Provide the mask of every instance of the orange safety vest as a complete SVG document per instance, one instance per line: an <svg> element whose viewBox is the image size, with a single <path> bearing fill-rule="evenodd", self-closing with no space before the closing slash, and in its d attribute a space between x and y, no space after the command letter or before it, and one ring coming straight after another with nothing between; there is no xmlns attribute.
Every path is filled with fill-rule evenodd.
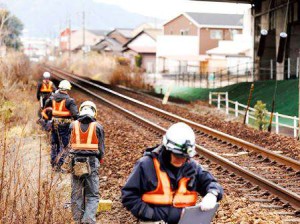
<svg viewBox="0 0 300 224"><path fill-rule="evenodd" d="M89 125L88 129L84 132L81 130L79 121L74 121L73 123L74 125L72 130L70 142L71 144L71 148L74 150L98 150L98 140L96 132L96 126L97 122L91 122Z"/></svg>
<svg viewBox="0 0 300 224"><path fill-rule="evenodd" d="M45 93L49 93L53 91L53 82L49 81L50 82L43 81L40 89L40 92Z"/></svg>
<svg viewBox="0 0 300 224"><path fill-rule="evenodd" d="M160 170L160 164L157 158L153 158L154 165L156 173L158 180L158 184L156 189L152 191L146 193L142 195L142 200L147 203L161 205L172 205L178 208L183 208L189 206L195 206L197 199L197 191L187 191L187 184L190 178L182 177L179 182L179 186L176 191L172 191L170 184L170 180L166 172Z"/></svg>
<svg viewBox="0 0 300 224"><path fill-rule="evenodd" d="M55 100L52 100L52 109L53 107L52 114L54 116L67 117L71 116L71 112L66 108L66 99L65 99L60 102L56 102Z"/></svg>

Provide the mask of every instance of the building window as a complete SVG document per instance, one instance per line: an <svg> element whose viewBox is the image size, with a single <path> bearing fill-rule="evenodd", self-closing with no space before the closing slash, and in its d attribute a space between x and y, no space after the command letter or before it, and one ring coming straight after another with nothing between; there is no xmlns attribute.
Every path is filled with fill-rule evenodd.
<svg viewBox="0 0 300 224"><path fill-rule="evenodd" d="M212 39L216 39L220 40L223 39L223 30L210 30L210 38Z"/></svg>
<svg viewBox="0 0 300 224"><path fill-rule="evenodd" d="M233 39L235 35L239 33L238 30L234 29L232 30L230 30L230 38Z"/></svg>
<svg viewBox="0 0 300 224"><path fill-rule="evenodd" d="M188 35L189 31L188 29L181 29L180 31L180 35Z"/></svg>

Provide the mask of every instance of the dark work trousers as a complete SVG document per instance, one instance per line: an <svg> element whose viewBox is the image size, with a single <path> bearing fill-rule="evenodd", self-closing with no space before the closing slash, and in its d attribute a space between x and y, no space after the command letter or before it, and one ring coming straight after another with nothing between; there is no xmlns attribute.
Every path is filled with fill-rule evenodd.
<svg viewBox="0 0 300 224"><path fill-rule="evenodd" d="M69 137L68 133L69 129L69 123L65 124L63 124L53 125L52 134L51 145L51 163L52 167L56 166L60 167L63 163L64 156L62 152L63 149L68 145L69 141Z"/></svg>
<svg viewBox="0 0 300 224"><path fill-rule="evenodd" d="M45 107L45 103L48 98L50 97L51 93L41 93L40 97L42 97L42 105L39 106L42 106L43 109Z"/></svg>
<svg viewBox="0 0 300 224"><path fill-rule="evenodd" d="M80 178L72 174L72 181L71 185L72 189L71 196L71 205L73 218L76 223L83 223L96 224L96 214L98 206L99 200L99 174L98 170L100 166L99 160L96 157L92 156L90 158L91 174L83 178ZM85 205L84 203L85 200Z"/></svg>

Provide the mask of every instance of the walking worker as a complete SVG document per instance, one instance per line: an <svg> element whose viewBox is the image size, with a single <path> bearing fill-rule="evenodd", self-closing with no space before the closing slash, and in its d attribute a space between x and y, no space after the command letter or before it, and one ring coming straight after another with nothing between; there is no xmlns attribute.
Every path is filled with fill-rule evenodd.
<svg viewBox="0 0 300 224"><path fill-rule="evenodd" d="M60 168L63 162L63 156L64 152L63 151L67 146L69 142L69 126L73 119L77 119L78 113L78 109L76 105L74 100L68 95L68 91L71 90L71 86L70 82L66 80L62 80L59 84L58 89L55 93L51 95L49 99L46 102L45 107L52 107L52 117L51 150L51 164L53 168Z"/></svg>
<svg viewBox="0 0 300 224"><path fill-rule="evenodd" d="M144 155L135 165L125 185L122 189L122 203L130 212L140 220L140 223L163 223L174 224L179 222L182 212L185 207L196 205L198 193L203 197L199 207L203 211L209 210L214 208L219 200L221 200L223 195L223 190L214 177L207 171L202 168L192 157L196 154L195 149L195 135L192 129L184 123L180 122L170 126L163 138L163 144L156 147L147 149Z"/></svg>
<svg viewBox="0 0 300 224"><path fill-rule="evenodd" d="M45 105L46 100L50 97L51 93L55 92L57 89L55 85L51 80L50 82L50 76L51 76L49 72L44 72L43 75L43 79L42 81L38 83L37 92L37 100L41 101L40 102L40 107L43 109Z"/></svg>
<svg viewBox="0 0 300 224"><path fill-rule="evenodd" d="M79 118L70 125L70 130L71 136L70 141L71 147L70 154L72 155L73 165L72 183L71 204L73 218L76 223L87 223L92 224L96 223L96 216L99 200L99 172L100 162L103 158L105 149L104 142L104 133L103 128L96 120L97 111L96 106L92 101L84 101L79 108Z"/></svg>

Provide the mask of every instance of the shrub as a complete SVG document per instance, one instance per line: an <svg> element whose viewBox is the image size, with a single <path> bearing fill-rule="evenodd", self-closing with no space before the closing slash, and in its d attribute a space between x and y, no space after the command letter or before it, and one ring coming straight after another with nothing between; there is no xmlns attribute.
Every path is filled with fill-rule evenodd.
<svg viewBox="0 0 300 224"><path fill-rule="evenodd" d="M116 60L117 64L121 65L126 66L130 65L130 60L128 58L122 57L116 57Z"/></svg>
<svg viewBox="0 0 300 224"><path fill-rule="evenodd" d="M135 63L136 67L141 68L142 64L142 55L139 55L139 54L135 56Z"/></svg>
<svg viewBox="0 0 300 224"><path fill-rule="evenodd" d="M266 108L266 104L265 104L261 101L257 101L256 105L254 107L255 111L255 115L254 115L256 119L255 123L259 130L266 130L268 122L266 118L267 112L268 112Z"/></svg>

